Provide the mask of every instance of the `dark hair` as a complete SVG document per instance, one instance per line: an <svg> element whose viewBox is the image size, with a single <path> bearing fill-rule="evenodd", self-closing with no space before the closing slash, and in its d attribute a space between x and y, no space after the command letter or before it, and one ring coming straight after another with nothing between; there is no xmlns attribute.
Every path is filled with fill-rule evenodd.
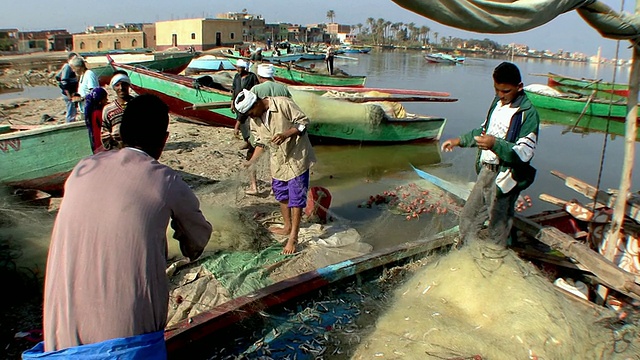
<svg viewBox="0 0 640 360"><path fill-rule="evenodd" d="M162 146L165 139L169 121L168 112L169 108L159 97L149 94L144 94L133 98L128 102L124 111L120 128L120 133L124 144L128 146L144 148Z"/></svg>
<svg viewBox="0 0 640 360"><path fill-rule="evenodd" d="M113 76L114 76L118 74L120 74L128 76L128 73L124 70L117 70L113 71L112 77Z"/></svg>
<svg viewBox="0 0 640 360"><path fill-rule="evenodd" d="M503 62L494 69L493 74L493 78L496 83L500 84L504 84L519 85L522 81L520 72L518 68L515 64L508 62Z"/></svg>
<svg viewBox="0 0 640 360"><path fill-rule="evenodd" d="M68 55L68 60L72 59L74 57L78 55L74 52L70 52Z"/></svg>

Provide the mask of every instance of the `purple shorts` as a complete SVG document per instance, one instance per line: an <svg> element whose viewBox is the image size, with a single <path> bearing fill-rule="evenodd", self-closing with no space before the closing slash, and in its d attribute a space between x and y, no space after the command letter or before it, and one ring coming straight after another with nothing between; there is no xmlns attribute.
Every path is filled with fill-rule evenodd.
<svg viewBox="0 0 640 360"><path fill-rule="evenodd" d="M272 179L272 187L276 201L281 202L288 201L288 207L291 208L293 207L306 208L307 194L309 186L309 169L302 174L288 181L283 181L275 179Z"/></svg>

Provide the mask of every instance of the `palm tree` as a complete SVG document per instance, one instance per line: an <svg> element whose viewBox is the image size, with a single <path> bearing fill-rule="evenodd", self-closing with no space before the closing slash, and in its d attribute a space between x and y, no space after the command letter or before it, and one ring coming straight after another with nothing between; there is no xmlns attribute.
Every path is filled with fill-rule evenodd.
<svg viewBox="0 0 640 360"><path fill-rule="evenodd" d="M379 18L376 20L375 27L376 37L378 41L377 43L382 43L384 46L384 39L385 21L383 18Z"/></svg>
<svg viewBox="0 0 640 360"><path fill-rule="evenodd" d="M420 34L423 35L423 43L428 44L429 42L429 36L430 28L426 26L421 26L420 29Z"/></svg>
<svg viewBox="0 0 640 360"><path fill-rule="evenodd" d="M334 21L335 15L335 11L333 10L329 10L326 14L326 18L330 20L330 23L333 23Z"/></svg>
<svg viewBox="0 0 640 360"><path fill-rule="evenodd" d="M407 28L410 33L409 39L413 42L417 40L417 28L415 27L415 23L411 22L412 23L406 24Z"/></svg>
<svg viewBox="0 0 640 360"><path fill-rule="evenodd" d="M439 33L438 32L434 32L433 34L435 39L434 44L436 44L437 46L438 40Z"/></svg>
<svg viewBox="0 0 640 360"><path fill-rule="evenodd" d="M391 21L385 21L384 24L384 33L385 37L388 37L390 33L390 30L392 23ZM384 39L383 42L384 44Z"/></svg>
<svg viewBox="0 0 640 360"><path fill-rule="evenodd" d="M358 34L359 36L362 32L363 25L362 23L358 23L356 26L356 27L358 30Z"/></svg>

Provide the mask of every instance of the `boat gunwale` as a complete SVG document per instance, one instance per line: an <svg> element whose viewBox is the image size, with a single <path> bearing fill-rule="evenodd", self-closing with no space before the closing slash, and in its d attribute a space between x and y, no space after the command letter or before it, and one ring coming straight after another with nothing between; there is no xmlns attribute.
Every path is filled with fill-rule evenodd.
<svg viewBox="0 0 640 360"><path fill-rule="evenodd" d="M365 271L380 267L453 244L452 236L457 230L457 225L428 238L411 242L406 242L389 248L371 252L367 254L295 276L278 282L243 296L231 300L193 317L179 322L171 328L165 330L165 339L168 352L173 353L195 341L200 340L225 327L247 318L266 308L282 304L294 298L304 295L328 285L348 278Z"/></svg>
<svg viewBox="0 0 640 360"><path fill-rule="evenodd" d="M0 140L6 140L34 136L54 131L59 131L64 130L68 128L83 127L87 126L83 123L85 122L80 122L76 121L76 122L67 123L50 125L46 124L42 124L41 126L36 125L35 124L36 128L28 129L14 129L17 131L8 132L0 135Z"/></svg>

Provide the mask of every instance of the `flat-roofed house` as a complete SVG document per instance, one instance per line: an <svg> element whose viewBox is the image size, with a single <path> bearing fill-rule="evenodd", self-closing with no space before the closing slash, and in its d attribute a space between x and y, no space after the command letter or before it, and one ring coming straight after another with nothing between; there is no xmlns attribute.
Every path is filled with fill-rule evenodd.
<svg viewBox="0 0 640 360"><path fill-rule="evenodd" d="M177 48L184 50L191 48L198 51L208 50L217 47L232 47L243 43L243 26L241 20L225 19L196 18L192 19L187 19L164 21L156 22L156 50L161 51L171 48Z"/></svg>

